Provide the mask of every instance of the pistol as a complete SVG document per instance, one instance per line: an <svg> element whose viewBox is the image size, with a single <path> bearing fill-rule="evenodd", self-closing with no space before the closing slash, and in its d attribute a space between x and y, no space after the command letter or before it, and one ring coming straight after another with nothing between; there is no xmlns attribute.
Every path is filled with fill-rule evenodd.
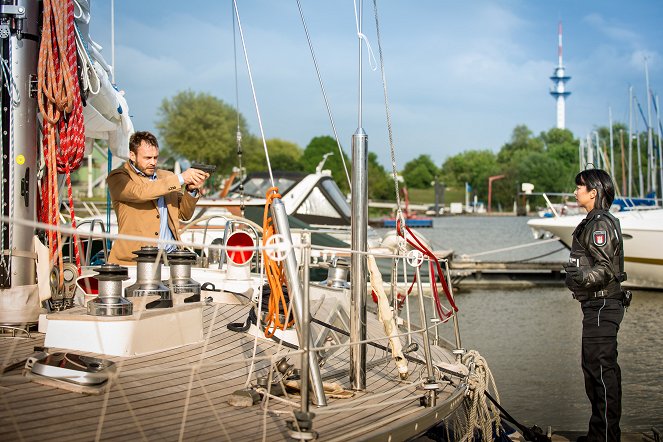
<svg viewBox="0 0 663 442"><path fill-rule="evenodd" d="M216 165L205 164L201 163L193 162L195 163L191 163L191 168L194 168L202 171L211 175L212 174L214 173L217 167Z"/></svg>

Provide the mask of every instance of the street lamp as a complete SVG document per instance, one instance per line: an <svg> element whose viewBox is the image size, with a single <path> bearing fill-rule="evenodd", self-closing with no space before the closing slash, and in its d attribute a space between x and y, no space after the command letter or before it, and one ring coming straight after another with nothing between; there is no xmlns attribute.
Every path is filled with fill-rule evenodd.
<svg viewBox="0 0 663 442"><path fill-rule="evenodd" d="M492 210L492 182L496 180L501 179L505 177L505 175L498 175L496 176L490 176L488 180L488 212L490 213Z"/></svg>

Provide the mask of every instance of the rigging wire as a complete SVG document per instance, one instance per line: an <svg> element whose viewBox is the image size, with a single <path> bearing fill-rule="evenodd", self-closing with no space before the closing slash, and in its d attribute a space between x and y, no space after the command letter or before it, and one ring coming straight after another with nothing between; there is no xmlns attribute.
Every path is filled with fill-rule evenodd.
<svg viewBox="0 0 663 442"><path fill-rule="evenodd" d="M236 28L235 15L233 14L233 44L234 66L235 93L236 105L237 128L236 131L237 153L238 158L239 180L240 207L240 211L242 218L245 214L245 210L244 177L242 161L243 152L241 143L242 139L242 134L240 126L239 99L238 72L237 55Z"/></svg>
<svg viewBox="0 0 663 442"><path fill-rule="evenodd" d="M382 48L379 22L377 5L377 1L373 0L375 21L376 25L376 31L380 64L380 69L382 82L386 116L389 142L390 148L390 154L396 199L397 206L396 217L397 220L402 220L401 228L405 226L405 221L403 217L402 205L400 197L400 192L398 182L398 177L396 165L395 150L393 137L393 133L387 88L386 78L384 66L384 60Z"/></svg>
<svg viewBox="0 0 663 442"><path fill-rule="evenodd" d="M297 0L298 7L302 23L307 40L313 62L327 111L332 129L338 148L341 160L345 173L347 181L349 187L351 187L351 181L342 148L331 111L330 104L325 90L318 63L314 51L312 43L303 12L300 0Z"/></svg>
<svg viewBox="0 0 663 442"><path fill-rule="evenodd" d="M264 149L271 183L272 187L276 187L275 184L270 159L266 143L261 116L257 99L247 50L238 9L236 0L233 0L234 9L240 36L245 60L250 83L254 102L255 108Z"/></svg>

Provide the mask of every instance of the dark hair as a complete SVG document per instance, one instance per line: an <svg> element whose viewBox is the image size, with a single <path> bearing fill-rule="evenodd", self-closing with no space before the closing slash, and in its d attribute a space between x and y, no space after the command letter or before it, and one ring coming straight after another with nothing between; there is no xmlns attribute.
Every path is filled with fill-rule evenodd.
<svg viewBox="0 0 663 442"><path fill-rule="evenodd" d="M138 131L131 135L129 142L129 149L137 155L137 150L141 143L144 142L157 148L159 148L158 142L155 136L151 133L147 131Z"/></svg>
<svg viewBox="0 0 663 442"><path fill-rule="evenodd" d="M590 169L579 172L576 176L575 181L576 185L585 185L588 191L595 190L597 191L597 197L594 207L598 209L609 210L615 196L615 191L614 184L609 174L605 171L601 169Z"/></svg>

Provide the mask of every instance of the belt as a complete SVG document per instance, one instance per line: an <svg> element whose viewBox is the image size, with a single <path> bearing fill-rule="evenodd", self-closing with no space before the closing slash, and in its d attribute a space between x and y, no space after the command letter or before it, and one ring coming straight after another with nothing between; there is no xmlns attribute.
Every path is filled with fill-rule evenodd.
<svg viewBox="0 0 663 442"><path fill-rule="evenodd" d="M612 292L608 289L604 289L599 291L589 292L572 293L574 299L581 301L589 300L594 299L602 299L606 298L611 299L622 299L623 295L619 292Z"/></svg>

